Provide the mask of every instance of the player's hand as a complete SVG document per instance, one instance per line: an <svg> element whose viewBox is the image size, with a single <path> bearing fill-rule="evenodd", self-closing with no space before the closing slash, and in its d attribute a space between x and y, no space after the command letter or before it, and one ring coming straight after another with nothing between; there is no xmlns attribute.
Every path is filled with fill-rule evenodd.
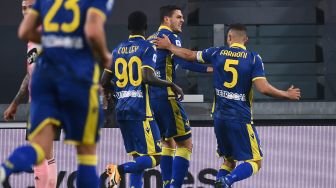
<svg viewBox="0 0 336 188"><path fill-rule="evenodd" d="M206 72L209 73L213 73L213 67L209 66L209 68L208 66Z"/></svg>
<svg viewBox="0 0 336 188"><path fill-rule="evenodd" d="M17 110L17 106L14 104L10 104L10 105L5 111L3 115L3 119L6 121L13 120L15 119L15 115Z"/></svg>
<svg viewBox="0 0 336 188"><path fill-rule="evenodd" d="M301 93L299 88L295 88L292 84L287 90L288 98L292 100L299 100L301 97Z"/></svg>
<svg viewBox="0 0 336 188"><path fill-rule="evenodd" d="M163 35L163 38L157 37L153 40L153 43L158 47L156 48L163 49L170 49L168 48L172 45L168 37L169 36Z"/></svg>
<svg viewBox="0 0 336 188"><path fill-rule="evenodd" d="M171 86L171 88L175 95L177 99L178 100L180 101L184 99L184 94L182 88L181 88L175 84L173 82L173 86Z"/></svg>

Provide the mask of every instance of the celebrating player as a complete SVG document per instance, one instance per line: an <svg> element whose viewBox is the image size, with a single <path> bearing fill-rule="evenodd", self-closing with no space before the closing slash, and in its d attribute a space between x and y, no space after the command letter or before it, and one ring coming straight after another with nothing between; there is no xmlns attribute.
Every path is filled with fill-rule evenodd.
<svg viewBox="0 0 336 188"><path fill-rule="evenodd" d="M29 137L30 145L18 147L0 167L0 183L11 174L29 170L31 166L40 164L51 150L57 127L62 127L65 132L65 141L76 145L78 160L77 187L86 188L98 187L99 181L96 169L97 160L96 151L96 145L99 138L99 131L102 120L102 111L98 101L99 77L99 67L95 62L94 57L100 58L107 67L111 61L111 55L106 46L104 28L104 22L113 5L113 0L72 1L54 0L47 1L37 0L32 9L21 23L18 34L21 39L38 43L42 42L43 53L38 58L32 78L31 89L31 124ZM41 19L43 27L42 34L38 28Z"/></svg>
<svg viewBox="0 0 336 188"><path fill-rule="evenodd" d="M261 163L263 155L260 146L260 142L257 131L253 125L251 107L252 109L252 84L260 92L266 95L273 97L295 100L299 100L301 90L292 86L285 91L279 90L273 87L266 79L264 71L262 59L259 55L253 52L247 51L245 45L248 40L245 25L236 24L229 27L227 41L229 47L215 47L206 49L198 52L178 47L170 43L168 37L158 38L155 41L159 48L167 49L176 55L190 61L197 60L200 62L208 62L213 64L214 68L214 85L215 93L214 124L218 147L218 154L224 158L224 162L221 167L217 175L218 183L225 188L229 188L235 182L245 179L258 172L261 167ZM236 166L236 161L242 161L244 162Z"/></svg>
<svg viewBox="0 0 336 188"><path fill-rule="evenodd" d="M192 147L191 130L188 118L182 106L170 88L166 88L150 87L150 92L151 102L155 118L160 129L161 134L163 138L162 143L162 156L160 165L164 188L170 188L172 185L178 188L182 186L184 178L187 174L192 151ZM157 50L157 62L155 68L156 73L159 78L169 81L175 82L175 70L179 64L183 69L199 72L212 72L212 67L208 67L200 64L192 64L178 57L173 55L168 50ZM172 5L160 7L160 15L161 25L158 31L148 38L148 40L152 40L159 36L160 37L166 35L172 43L178 46L181 46L181 39L177 34L182 33L182 26L184 22L183 15L180 8Z"/></svg>
<svg viewBox="0 0 336 188"><path fill-rule="evenodd" d="M147 17L143 12L137 11L130 14L128 18L128 28L131 33L128 40L120 44L113 51L113 62L110 70L105 70L102 80L102 86L107 87L112 77L115 84L115 96L117 100L116 113L117 123L121 131L127 153L133 156L134 161L118 165L111 164L107 166L107 173L110 177L109 184L111 188L119 184L120 180L120 176L126 173L131 173L130 178L130 187L138 188L142 188L142 176L145 169L154 167L160 163L161 152L160 133L152 114L149 96L148 86L152 85L165 88L169 87L174 93L182 99L183 95L182 89L170 81L162 80L156 77L154 69L156 60L157 59L155 46L144 38L145 31L147 28Z"/></svg>

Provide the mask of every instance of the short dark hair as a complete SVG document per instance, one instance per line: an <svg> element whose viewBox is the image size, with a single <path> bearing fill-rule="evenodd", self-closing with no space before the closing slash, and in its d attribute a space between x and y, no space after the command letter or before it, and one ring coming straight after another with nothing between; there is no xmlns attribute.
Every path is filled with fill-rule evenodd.
<svg viewBox="0 0 336 188"><path fill-rule="evenodd" d="M241 31L247 33L247 29L245 25L238 23L237 24L233 24L229 25L228 31L233 30L237 31Z"/></svg>
<svg viewBox="0 0 336 188"><path fill-rule="evenodd" d="M128 28L131 32L136 33L140 33L146 30L147 28L147 18L146 14L141 11L133 11L128 17Z"/></svg>
<svg viewBox="0 0 336 188"><path fill-rule="evenodd" d="M160 7L160 19L162 23L164 21L164 17L166 16L171 17L173 13L175 10L179 10L181 11L183 10L179 7L175 5L168 5Z"/></svg>

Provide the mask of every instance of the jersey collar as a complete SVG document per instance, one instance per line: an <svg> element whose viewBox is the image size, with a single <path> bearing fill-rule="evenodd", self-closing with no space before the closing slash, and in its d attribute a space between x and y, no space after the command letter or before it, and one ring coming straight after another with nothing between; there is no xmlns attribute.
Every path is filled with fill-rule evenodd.
<svg viewBox="0 0 336 188"><path fill-rule="evenodd" d="M237 47L235 48L239 47L237 48L241 48L245 50L246 50L246 47L243 45L238 43L234 43L229 47L232 48Z"/></svg>
<svg viewBox="0 0 336 188"><path fill-rule="evenodd" d="M141 35L129 35L129 39L134 39L143 38L141 39L145 40L145 37Z"/></svg>
<svg viewBox="0 0 336 188"><path fill-rule="evenodd" d="M165 29L170 31L173 32L168 26L161 25L158 30L160 31L161 30Z"/></svg>

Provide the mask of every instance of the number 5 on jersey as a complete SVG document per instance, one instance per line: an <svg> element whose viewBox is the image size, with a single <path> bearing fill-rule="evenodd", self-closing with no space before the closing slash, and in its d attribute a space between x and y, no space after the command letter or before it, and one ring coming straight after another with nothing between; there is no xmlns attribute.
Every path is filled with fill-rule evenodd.
<svg viewBox="0 0 336 188"><path fill-rule="evenodd" d="M230 82L224 82L224 86L228 88L232 88L237 84L238 78L238 74L237 69L230 65L238 65L239 63L239 61L237 60L227 59L225 62L224 66L224 70L227 72L231 72L232 74L232 81Z"/></svg>

